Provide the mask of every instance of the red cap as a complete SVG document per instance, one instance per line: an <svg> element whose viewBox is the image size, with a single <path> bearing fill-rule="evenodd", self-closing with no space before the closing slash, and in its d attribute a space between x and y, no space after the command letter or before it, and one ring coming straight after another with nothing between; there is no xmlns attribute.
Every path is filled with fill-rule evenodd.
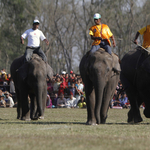
<svg viewBox="0 0 150 150"><path fill-rule="evenodd" d="M71 69L70 74L73 74L73 71Z"/></svg>

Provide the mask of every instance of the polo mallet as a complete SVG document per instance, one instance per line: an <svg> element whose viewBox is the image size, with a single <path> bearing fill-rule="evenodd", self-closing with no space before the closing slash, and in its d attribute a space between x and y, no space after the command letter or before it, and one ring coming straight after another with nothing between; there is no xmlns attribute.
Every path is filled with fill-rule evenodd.
<svg viewBox="0 0 150 150"><path fill-rule="evenodd" d="M144 50L148 52L149 52L147 49L140 45L136 43L133 42L135 41L130 40L136 45L140 47Z"/></svg>

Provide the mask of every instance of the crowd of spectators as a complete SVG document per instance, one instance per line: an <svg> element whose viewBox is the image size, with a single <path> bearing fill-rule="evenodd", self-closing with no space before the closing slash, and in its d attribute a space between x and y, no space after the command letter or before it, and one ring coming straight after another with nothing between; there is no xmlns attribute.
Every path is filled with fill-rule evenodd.
<svg viewBox="0 0 150 150"><path fill-rule="evenodd" d="M63 70L61 74L57 74L53 76L52 80L48 79L47 80L47 84L48 86L47 91L48 89L47 100L47 108L86 108L86 103L84 89L84 85L82 81L82 79L80 75L76 74L72 71L70 71L70 74L69 74L64 71ZM83 103L85 104L80 104ZM83 99L85 100L82 100Z"/></svg>
<svg viewBox="0 0 150 150"><path fill-rule="evenodd" d="M11 75L6 73L5 69L2 69L0 72L0 108L4 108L7 107L11 108L16 106L15 93L14 83L12 79L11 80Z"/></svg>
<svg viewBox="0 0 150 150"><path fill-rule="evenodd" d="M83 84L81 76L79 74L75 74L72 70L69 74L64 71L63 70L61 74L55 74L52 79L53 80L47 79L47 97L46 108L86 108L86 98L84 90L84 84ZM17 104L15 96L15 92L14 83L12 79L11 80L11 75L6 73L4 68L0 72L0 107L13 107L17 106ZM117 86L113 97L110 101L110 108L116 108L120 109L125 108L130 108L130 102L123 88L121 81L120 80ZM142 106L144 107L144 103Z"/></svg>
<svg viewBox="0 0 150 150"><path fill-rule="evenodd" d="M114 94L113 98L110 102L110 108L116 108L120 109L125 108L130 108L130 102L127 96L127 94L126 94L124 89L123 88L121 81L119 81Z"/></svg>

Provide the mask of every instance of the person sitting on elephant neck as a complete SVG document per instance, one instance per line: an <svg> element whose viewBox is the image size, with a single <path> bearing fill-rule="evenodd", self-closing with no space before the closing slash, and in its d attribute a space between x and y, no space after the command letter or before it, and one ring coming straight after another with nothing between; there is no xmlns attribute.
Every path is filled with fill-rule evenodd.
<svg viewBox="0 0 150 150"><path fill-rule="evenodd" d="M116 45L114 37L108 26L106 24L102 24L101 21L101 15L99 13L95 13L97 14L94 14L94 19L95 25L92 26L89 30L90 30L89 35L90 35L92 40L94 40L93 44L92 42L92 47L90 51L90 53L94 53L96 51L100 48L102 48L111 55L112 54L111 47L111 43L109 39L110 38L111 38L113 42L113 46L115 47Z"/></svg>
<svg viewBox="0 0 150 150"><path fill-rule="evenodd" d="M138 44L137 40L139 36L139 35L143 35L143 42L142 46L149 51L148 54L149 56L150 52L150 37L149 39L150 33L150 25L147 25L147 26L139 30L136 34L134 41L135 44Z"/></svg>
<svg viewBox="0 0 150 150"><path fill-rule="evenodd" d="M24 44L24 39L28 38L28 42L25 53L25 62L29 61L31 58L33 53L35 53L39 55L41 58L42 56L43 61L46 62L47 62L47 60L46 56L42 50L40 46L40 38L43 42L44 40L46 44L49 45L49 42L48 41L41 30L38 29L40 23L39 20L34 20L33 23L33 28L26 30L21 36L21 44Z"/></svg>

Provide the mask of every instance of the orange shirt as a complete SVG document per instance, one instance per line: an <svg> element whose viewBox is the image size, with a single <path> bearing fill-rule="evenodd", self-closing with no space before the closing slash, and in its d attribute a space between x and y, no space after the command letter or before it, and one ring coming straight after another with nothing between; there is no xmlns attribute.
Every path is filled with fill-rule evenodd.
<svg viewBox="0 0 150 150"><path fill-rule="evenodd" d="M146 48L150 47L150 37L149 39L150 35L150 25L147 26L143 28L138 31L142 36L143 34L143 42L142 46L145 48Z"/></svg>
<svg viewBox="0 0 150 150"><path fill-rule="evenodd" d="M111 43L109 39L113 34L112 33L109 28L106 24L102 24L100 25L96 25L92 26L89 30L90 30L89 35L91 35L97 37L102 37L103 39L107 39L107 40L110 46L111 44ZM99 45L101 41L102 40L96 40L98 39L94 40L95 41L91 44L94 45Z"/></svg>

